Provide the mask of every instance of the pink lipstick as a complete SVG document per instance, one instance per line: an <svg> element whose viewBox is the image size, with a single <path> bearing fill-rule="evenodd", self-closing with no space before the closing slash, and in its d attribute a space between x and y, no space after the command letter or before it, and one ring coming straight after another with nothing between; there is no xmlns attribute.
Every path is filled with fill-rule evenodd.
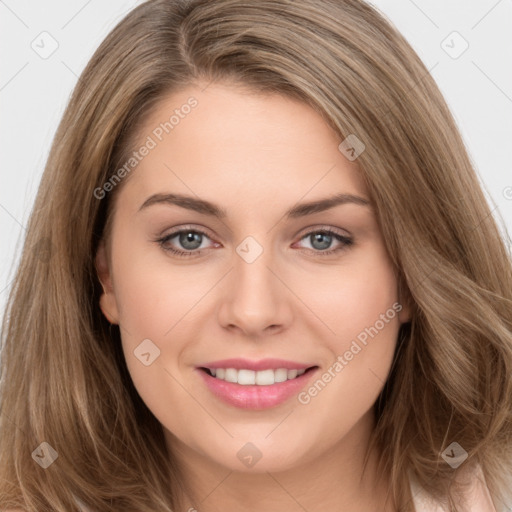
<svg viewBox="0 0 512 512"><path fill-rule="evenodd" d="M196 369L210 391L224 402L239 408L260 410L278 406L293 396L298 394L311 378L318 368L316 365L278 359L265 359L258 361L236 358L203 363L198 365Z"/></svg>

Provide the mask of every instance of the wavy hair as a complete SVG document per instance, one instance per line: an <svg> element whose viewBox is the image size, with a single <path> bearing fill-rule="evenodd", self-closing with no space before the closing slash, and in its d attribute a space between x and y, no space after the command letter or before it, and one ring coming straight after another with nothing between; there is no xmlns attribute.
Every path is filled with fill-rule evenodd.
<svg viewBox="0 0 512 512"><path fill-rule="evenodd" d="M109 239L110 222L122 181L103 201L93 191L111 179L131 151L142 124L165 96L199 81L231 81L261 93L276 93L299 99L314 108L342 139L354 133L367 147L357 160L376 208L379 223L403 293L414 307L411 322L402 325L392 368L375 408L377 423L370 443L381 451L380 471L391 476L393 498L403 512L414 510L407 480L412 475L427 491L456 511L456 477L464 467L481 466L497 508L501 509L511 485L512 442L512 261L486 200L456 124L433 78L406 40L381 13L361 0L149 0L132 10L103 41L81 75L58 128L31 213L24 245L2 323L0 399L0 506L66 512L79 510L76 498L93 510L173 511L181 482L178 462L165 447L162 427L135 390L122 355L119 328L103 318L99 306L101 287L93 261L101 238ZM439 455L454 440L469 454L465 464L454 470ZM58 452L58 459L44 470L32 459L43 441Z"/></svg>

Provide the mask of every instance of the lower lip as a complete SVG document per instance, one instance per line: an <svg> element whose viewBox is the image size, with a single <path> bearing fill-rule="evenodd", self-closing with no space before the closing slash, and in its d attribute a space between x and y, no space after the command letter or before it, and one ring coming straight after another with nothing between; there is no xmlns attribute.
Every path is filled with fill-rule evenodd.
<svg viewBox="0 0 512 512"><path fill-rule="evenodd" d="M253 409L258 410L265 409L277 406L285 402L291 397L298 394L318 368L314 368L305 372L300 376L293 379L271 385L241 385L237 383L233 383L218 379L210 375L206 371L199 369L195 369L199 372L207 386L213 394L225 402L236 407L243 409Z"/></svg>

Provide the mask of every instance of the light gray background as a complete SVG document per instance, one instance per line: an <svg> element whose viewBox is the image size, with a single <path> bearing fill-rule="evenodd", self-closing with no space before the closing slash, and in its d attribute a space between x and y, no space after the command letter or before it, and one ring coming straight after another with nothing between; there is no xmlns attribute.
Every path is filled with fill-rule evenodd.
<svg viewBox="0 0 512 512"><path fill-rule="evenodd" d="M3 312L25 233L25 228L53 137L71 92L83 68L101 41L120 19L141 1L131 0L46 0L42 2L18 0L0 0L0 238L0 312ZM457 121L486 193L494 215L502 227L512 232L512 0L373 0L373 4L386 14L414 47L440 87ZM469 46L465 52L453 59L464 47L464 39ZM43 54L57 44L58 48L49 56Z"/></svg>

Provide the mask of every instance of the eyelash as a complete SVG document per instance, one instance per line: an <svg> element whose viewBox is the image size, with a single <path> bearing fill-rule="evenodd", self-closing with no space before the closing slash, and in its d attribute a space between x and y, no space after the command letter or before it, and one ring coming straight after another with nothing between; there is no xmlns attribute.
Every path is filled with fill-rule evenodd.
<svg viewBox="0 0 512 512"><path fill-rule="evenodd" d="M310 252L323 256L327 256L346 249L354 244L353 239L349 237L340 234L329 228L317 228L306 233L299 239L301 240L313 234L326 234L333 237L343 244L339 248L325 250L301 249ZM193 228L183 228L156 240L155 240L166 252L170 252L179 257L184 257L199 256L203 250L184 251L178 250L171 247L166 247L165 244L177 235L184 233L197 233L210 238L207 233L199 229Z"/></svg>

